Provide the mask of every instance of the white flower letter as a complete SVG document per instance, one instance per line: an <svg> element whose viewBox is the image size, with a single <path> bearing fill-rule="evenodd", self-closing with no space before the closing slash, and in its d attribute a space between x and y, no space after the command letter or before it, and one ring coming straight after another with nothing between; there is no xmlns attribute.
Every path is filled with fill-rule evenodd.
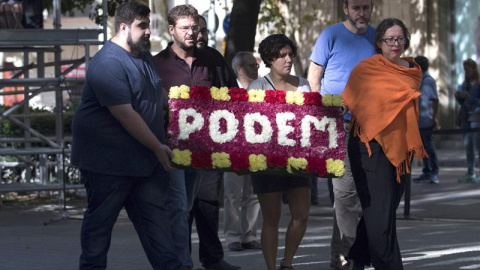
<svg viewBox="0 0 480 270"><path fill-rule="evenodd" d="M311 123L313 123L316 129L321 131L325 131L325 127L328 122L329 144L328 148L336 148L338 145L337 140L338 136L336 130L336 122L334 118L321 117L323 118L320 122L316 117L310 115L306 115L301 122L302 135L301 142L301 147L307 147L311 146L310 137L311 139Z"/></svg>
<svg viewBox="0 0 480 270"><path fill-rule="evenodd" d="M184 140L188 139L190 134L201 129L203 127L204 123L204 119L202 115L195 110L191 108L187 109L181 109L179 112L179 118L178 122L179 126L179 134L178 139ZM192 117L193 119L194 120L190 123L186 121L188 117Z"/></svg>
<svg viewBox="0 0 480 270"><path fill-rule="evenodd" d="M291 120L295 120L295 114L290 112L286 112L284 113L278 113L276 116L276 121L278 129L278 143L279 145L290 146L294 146L296 142L292 139L290 139L286 136L291 133L294 132L294 127L289 125L287 125L287 121Z"/></svg>
<svg viewBox="0 0 480 270"><path fill-rule="evenodd" d="M212 140L217 143L223 143L231 141L237 136L238 130L239 121L235 118L234 114L226 110L217 110L210 113L209 124L209 133ZM223 118L227 122L226 132L222 134L220 131L220 120Z"/></svg>
<svg viewBox="0 0 480 270"><path fill-rule="evenodd" d="M259 113L249 113L244 116L244 122L245 138L247 142L252 143L262 143L269 142L271 139L273 131L271 124L267 116L263 115ZM262 130L260 134L256 134L254 127L255 122L258 122L262 126Z"/></svg>

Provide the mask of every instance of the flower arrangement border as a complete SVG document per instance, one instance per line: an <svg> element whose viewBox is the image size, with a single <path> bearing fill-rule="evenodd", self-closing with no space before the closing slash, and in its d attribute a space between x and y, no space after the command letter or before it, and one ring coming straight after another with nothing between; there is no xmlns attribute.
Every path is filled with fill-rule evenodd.
<svg viewBox="0 0 480 270"><path fill-rule="evenodd" d="M345 170L343 160L345 156L343 118L339 107L343 103L340 95L321 95L315 92L296 92L276 90L248 90L234 87L230 88L204 87L196 86L190 87L183 85L170 88L169 95L170 121L168 129L169 145L174 151L173 163L176 167L209 170L233 171L240 174L259 172L305 174L323 177L343 175Z"/></svg>

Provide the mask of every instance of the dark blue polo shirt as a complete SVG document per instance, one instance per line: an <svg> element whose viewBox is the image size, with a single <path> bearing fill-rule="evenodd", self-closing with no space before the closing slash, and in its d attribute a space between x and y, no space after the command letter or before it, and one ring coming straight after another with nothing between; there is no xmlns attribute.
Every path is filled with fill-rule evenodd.
<svg viewBox="0 0 480 270"><path fill-rule="evenodd" d="M151 174L153 170L159 163L154 153L130 135L126 130L110 112L106 106L126 104L131 104L133 108L143 119L155 135L161 142L165 142L164 121L164 113L162 104L161 81L150 53L145 53L135 56L109 40L102 49L96 53L89 65L82 94L82 101L75 113L72 125L73 136L72 155L72 164L88 171L111 175L143 177Z"/></svg>

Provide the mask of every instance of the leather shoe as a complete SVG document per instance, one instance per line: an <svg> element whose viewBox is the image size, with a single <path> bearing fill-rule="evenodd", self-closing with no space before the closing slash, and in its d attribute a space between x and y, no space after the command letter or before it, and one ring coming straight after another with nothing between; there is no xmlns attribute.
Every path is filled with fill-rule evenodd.
<svg viewBox="0 0 480 270"><path fill-rule="evenodd" d="M221 260L217 262L208 266L204 266L205 270L240 270L241 268L242 267L232 265L223 260Z"/></svg>
<svg viewBox="0 0 480 270"><path fill-rule="evenodd" d="M228 247L230 251L242 251L243 249L242 244L239 242L232 242L228 244Z"/></svg>
<svg viewBox="0 0 480 270"><path fill-rule="evenodd" d="M252 249L261 250L262 248L261 244L258 242L254 240L254 241L249 242L245 243L242 243L243 250L244 249Z"/></svg>

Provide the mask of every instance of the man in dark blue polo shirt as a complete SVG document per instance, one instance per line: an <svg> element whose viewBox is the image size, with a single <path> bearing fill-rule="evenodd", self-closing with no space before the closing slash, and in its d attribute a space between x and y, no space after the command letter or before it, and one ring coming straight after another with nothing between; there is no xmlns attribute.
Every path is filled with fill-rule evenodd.
<svg viewBox="0 0 480 270"><path fill-rule="evenodd" d="M169 213L165 207L170 183L166 170L172 169L169 159L173 156L171 150L165 145L164 114L161 82L150 53L149 7L137 2L128 2L118 7L115 14L115 29L117 33L93 58L87 70L86 79L82 94L82 101L75 113L72 126L73 133L72 164L79 167L88 197L88 207L85 213L81 231L81 244L82 250L79 269L105 269L107 265L107 255L111 240L111 233L120 211L124 206L134 226L153 269L185 269L175 254L168 221Z"/></svg>
<svg viewBox="0 0 480 270"><path fill-rule="evenodd" d="M178 5L168 12L169 32L173 40L166 49L154 56L155 63L161 77L165 91L169 91L170 87L184 84L190 86L222 86L215 67L215 60L210 53L196 48L197 35L199 31L197 10L192 5ZM171 182L168 203L168 207L170 211L171 228L176 250L185 266L192 263L189 251L190 239L190 233L188 221L189 213L197 194L202 173L198 173L191 170L174 170L170 172ZM200 248L199 255L201 263L206 270L231 270L240 268L229 264L223 260L224 256L222 244L218 238L218 226L214 234L209 230L197 229L200 240ZM202 216L207 220L216 218L208 216ZM218 213L216 219L218 220Z"/></svg>

